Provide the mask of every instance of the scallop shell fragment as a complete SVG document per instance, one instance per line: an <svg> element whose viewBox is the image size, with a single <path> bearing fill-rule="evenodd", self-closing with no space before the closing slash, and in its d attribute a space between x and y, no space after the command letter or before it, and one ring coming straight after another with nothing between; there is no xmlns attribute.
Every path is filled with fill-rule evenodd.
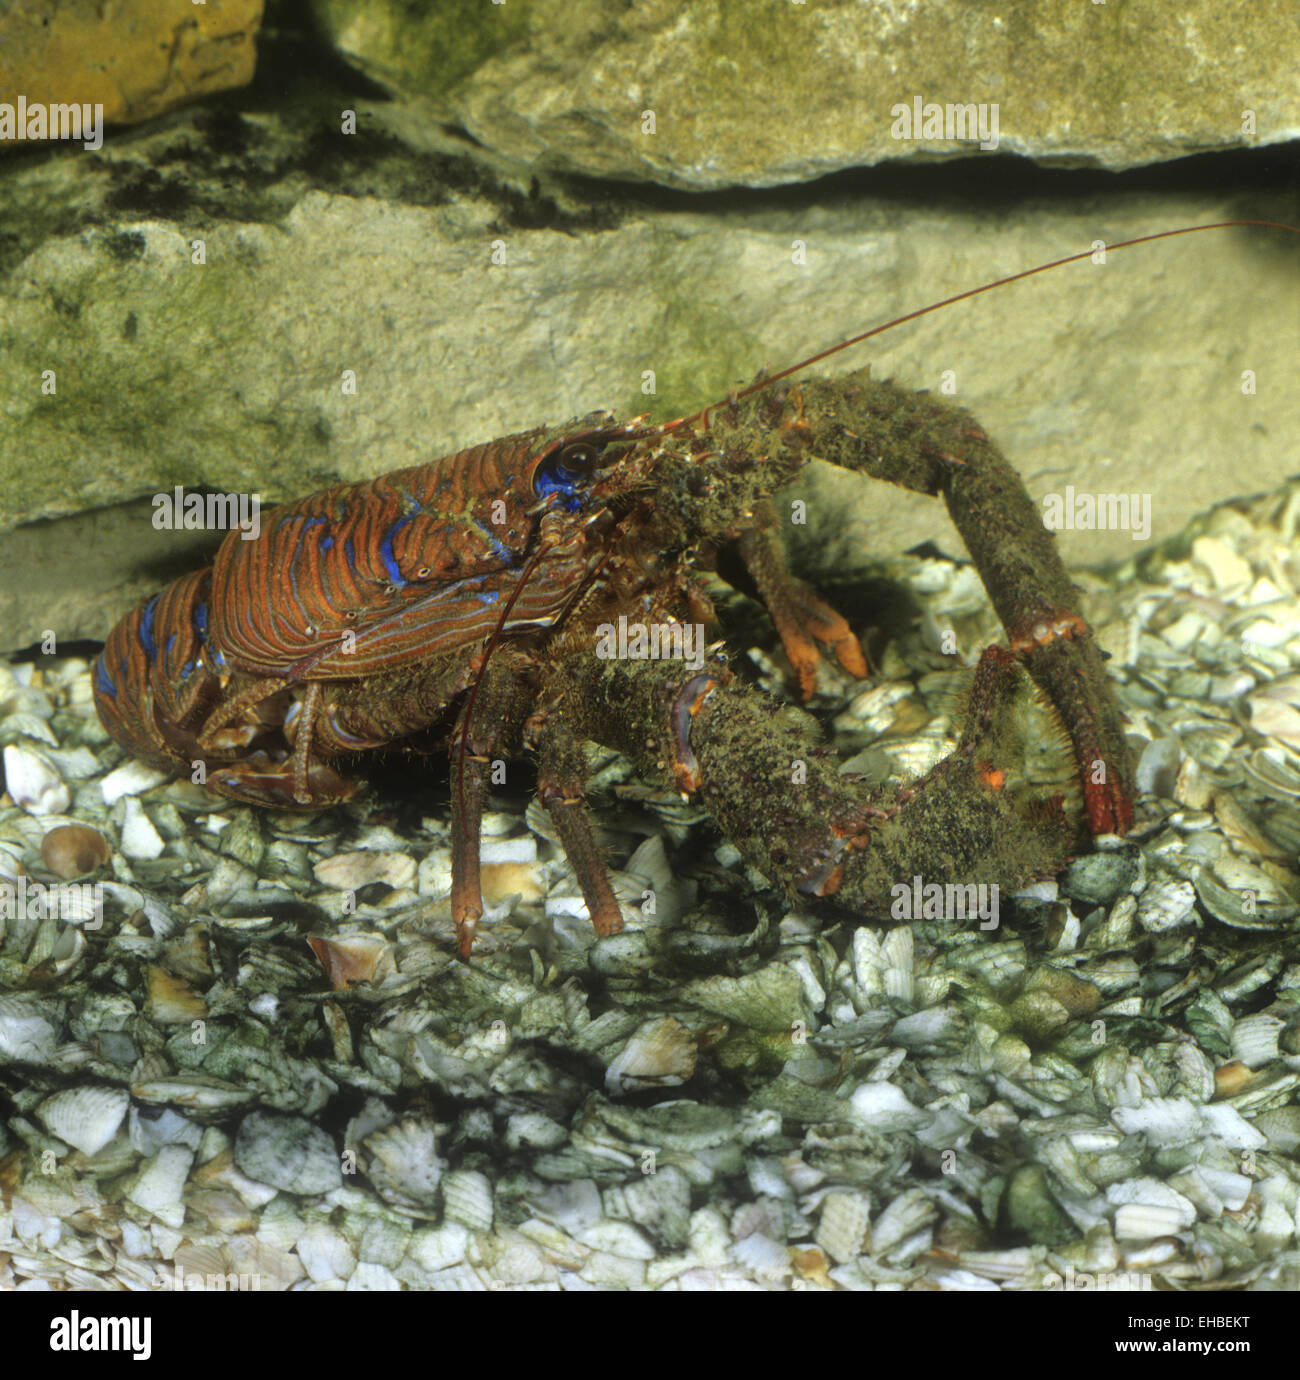
<svg viewBox="0 0 1300 1380"><path fill-rule="evenodd" d="M376 882L398 889L414 886L417 873L417 864L413 858L399 853L360 850L327 857L315 865L314 872L318 881L329 887L342 890L356 890Z"/></svg>
<svg viewBox="0 0 1300 1380"><path fill-rule="evenodd" d="M443 1182L443 1191L445 1214L448 1220L461 1223L472 1231L485 1232L491 1227L493 1219L493 1191L491 1183L485 1175L476 1171L458 1170L447 1174Z"/></svg>
<svg viewBox="0 0 1300 1380"><path fill-rule="evenodd" d="M1275 799L1283 800L1300 798L1300 755L1281 745L1271 745L1256 749L1246 761L1243 768L1247 781L1262 793Z"/></svg>
<svg viewBox="0 0 1300 1380"><path fill-rule="evenodd" d="M446 1163L436 1154L436 1129L433 1121L413 1116L369 1134L362 1143L368 1156L367 1173L376 1190L384 1200L399 1208L430 1212L436 1205L438 1188Z"/></svg>
<svg viewBox="0 0 1300 1380"><path fill-rule="evenodd" d="M828 1192L822 1200L818 1226L814 1238L817 1245L838 1264L847 1264L861 1253L870 1220L870 1200L862 1193L845 1190Z"/></svg>
<svg viewBox="0 0 1300 1380"><path fill-rule="evenodd" d="M94 1155L111 1142L121 1126L129 1105L129 1095L124 1089L93 1085L63 1090L46 1099L37 1107L37 1115L52 1134L87 1155Z"/></svg>
<svg viewBox="0 0 1300 1380"><path fill-rule="evenodd" d="M1252 1070L1272 1062L1279 1057L1278 1039L1284 1027L1284 1022L1275 1017L1262 1013L1242 1018L1235 1023L1232 1035L1232 1052L1235 1058Z"/></svg>

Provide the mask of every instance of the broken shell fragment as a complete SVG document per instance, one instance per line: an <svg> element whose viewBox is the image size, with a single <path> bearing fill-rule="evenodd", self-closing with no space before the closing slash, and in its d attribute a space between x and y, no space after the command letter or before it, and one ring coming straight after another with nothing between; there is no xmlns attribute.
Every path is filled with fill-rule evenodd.
<svg viewBox="0 0 1300 1380"><path fill-rule="evenodd" d="M31 814L38 815L59 814L67 810L71 800L70 792L59 776L42 757L26 749L11 745L4 748L3 759L5 788L17 806Z"/></svg>
<svg viewBox="0 0 1300 1380"><path fill-rule="evenodd" d="M690 1031L672 1016L642 1024L609 1065L606 1074L606 1088L613 1094L658 1087L679 1086L694 1074L697 1056L697 1044Z"/></svg>
<svg viewBox="0 0 1300 1380"><path fill-rule="evenodd" d="M458 1222L472 1230L481 1232L490 1229L493 1219L493 1194L492 1185L485 1175L476 1171L458 1170L447 1174L443 1182L445 1213L448 1220Z"/></svg>
<svg viewBox="0 0 1300 1380"><path fill-rule="evenodd" d="M113 1139L122 1123L129 1105L129 1094L123 1089L93 1085L64 1090L44 1100L37 1109L37 1115L52 1134L87 1155L94 1155Z"/></svg>
<svg viewBox="0 0 1300 1380"><path fill-rule="evenodd" d="M360 850L327 857L315 865L314 874L323 885L342 890L356 890L376 882L398 889L413 886L416 879L417 866L414 859L403 854L365 850Z"/></svg>
<svg viewBox="0 0 1300 1380"><path fill-rule="evenodd" d="M446 1163L436 1155L436 1128L431 1120L408 1116L394 1125L377 1130L364 1139L363 1146L369 1157L367 1173L376 1190L385 1201L406 1211L431 1212L436 1206L438 1188Z"/></svg>
<svg viewBox="0 0 1300 1380"><path fill-rule="evenodd" d="M339 1159L332 1140L325 1132L303 1117L259 1110L249 1113L241 1123L235 1139L234 1156L236 1167L251 1179L284 1192L305 1195L325 1193L342 1185Z"/></svg>
<svg viewBox="0 0 1300 1380"><path fill-rule="evenodd" d="M396 971L390 943L380 934L356 933L332 938L309 936L307 941L324 969L334 990L339 990L360 982L375 982Z"/></svg>

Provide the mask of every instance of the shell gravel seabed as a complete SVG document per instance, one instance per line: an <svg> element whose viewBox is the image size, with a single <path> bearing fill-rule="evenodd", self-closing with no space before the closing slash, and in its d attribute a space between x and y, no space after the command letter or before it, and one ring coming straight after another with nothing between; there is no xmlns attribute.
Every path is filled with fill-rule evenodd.
<svg viewBox="0 0 1300 1380"><path fill-rule="evenodd" d="M637 783L617 756L596 755L593 794L629 927L597 942L543 813L517 793L485 819L485 918L471 966L454 960L447 819L434 800L411 820L378 790L346 807L297 817L251 811L127 761L96 722L85 661L0 666L0 738L10 790L0 802L0 1070L0 1288L539 1289L1052 1289L1085 1272L1106 1288L1300 1289L1300 485L1222 507L1111 575L1080 576L1130 724L1141 796L1135 830L1004 903L996 933L965 922L860 928L791 910L681 798ZM910 555L883 568L923 609L865 688L825 672L817 706L849 768L866 776L922 770L951 747L965 679L937 649L951 628L967 668L998 631L969 565ZM100 834L110 858L79 881L103 884L98 908L72 884L54 916L14 903L36 883L59 884L46 835L72 824ZM1069 773L1051 734L1028 732L1026 774ZM765 686L781 685L771 643L751 654ZM82 833L77 854L93 865L102 852Z"/></svg>

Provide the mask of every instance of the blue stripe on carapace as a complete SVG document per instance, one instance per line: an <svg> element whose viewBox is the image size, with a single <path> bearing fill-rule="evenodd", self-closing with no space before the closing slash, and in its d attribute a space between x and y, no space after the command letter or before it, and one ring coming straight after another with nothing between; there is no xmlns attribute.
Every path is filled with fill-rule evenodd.
<svg viewBox="0 0 1300 1380"><path fill-rule="evenodd" d="M516 561L516 554L497 537L480 521L474 518L474 524L483 534L494 553L508 568L515 569Z"/></svg>
<svg viewBox="0 0 1300 1380"><path fill-rule="evenodd" d="M206 601L201 601L196 605L192 616L192 620L195 631L201 642L206 643L207 637L209 613Z"/></svg>
<svg viewBox="0 0 1300 1380"><path fill-rule="evenodd" d="M173 632L173 633L169 635L165 646L165 652L169 654L171 651L175 643L177 634Z"/></svg>
<svg viewBox="0 0 1300 1380"><path fill-rule="evenodd" d="M95 670L95 684L98 692L111 698L117 698L117 687L109 675L104 659L104 655L102 652L96 663Z"/></svg>
<svg viewBox="0 0 1300 1380"><path fill-rule="evenodd" d="M380 554L390 581L396 588L405 588L409 582L404 578L398 565L392 549L393 539L401 529L411 522L413 515L408 513L397 519L388 530L380 545Z"/></svg>
<svg viewBox="0 0 1300 1380"><path fill-rule="evenodd" d="M152 661L156 656L156 645L153 628L154 615L161 595L154 595L144 607L138 632L138 639L148 658Z"/></svg>
<svg viewBox="0 0 1300 1380"><path fill-rule="evenodd" d="M349 537L345 542L344 549L345 557L350 571L355 575L356 573L356 566L354 546L352 538Z"/></svg>
<svg viewBox="0 0 1300 1380"><path fill-rule="evenodd" d="M327 536L322 538L319 544L319 549L321 553L326 554L330 552L334 546L334 537Z"/></svg>
<svg viewBox="0 0 1300 1380"><path fill-rule="evenodd" d="M477 593L474 597L484 604L492 604L498 601L499 597L499 591L485 591Z"/></svg>

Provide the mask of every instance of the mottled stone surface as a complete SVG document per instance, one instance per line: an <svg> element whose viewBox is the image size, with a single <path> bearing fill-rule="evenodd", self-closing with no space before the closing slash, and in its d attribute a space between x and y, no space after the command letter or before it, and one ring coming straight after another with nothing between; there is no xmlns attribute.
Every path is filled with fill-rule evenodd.
<svg viewBox="0 0 1300 1380"><path fill-rule="evenodd" d="M217 92L245 85L252 77L256 60L255 40L262 20L263 0L207 0L200 6L188 0L124 0L108 6L95 0L20 0L0 7L0 102L14 104L20 94L30 103L99 103L106 123L136 123Z"/></svg>
<svg viewBox="0 0 1300 1380"><path fill-rule="evenodd" d="M993 7L956 0L876 0L645 0L627 7L600 0L446 1L428 8L401 0L310 0L316 19L341 52L386 86L467 129L485 146L528 163L591 175L703 189L733 185L770 186L802 181L836 170L900 159L928 161L977 152L980 141L944 132L906 130L897 123L896 104L998 106L997 148L1051 165L1126 168L1200 152L1278 142L1300 133L1300 96L1292 75L1300 27L1294 8L1200 0L1172 6L1014 1Z"/></svg>
<svg viewBox="0 0 1300 1380"><path fill-rule="evenodd" d="M0 218L0 530L98 508L94 536L30 526L7 539L0 589L0 646L21 647L53 625L62 637L101 636L132 599L164 582L175 543L150 526L149 496L177 485L261 494L268 503L439 456L467 444L604 408L669 417L713 399L763 366L780 367L872 324L980 282L1089 245L1255 209L1244 198L1152 193L1074 202L1014 200L972 211L845 193L817 204L755 196L721 208L662 208L602 194L530 195L459 157L413 152L381 129L381 107L361 107L359 134L341 136L327 114L171 116L159 130L113 139L102 151L15 165ZM1300 403L1287 371L1298 350L1291 251L1266 232L1228 231L1111 254L1104 268L1084 263L944 311L828 363L831 373L873 362L881 373L930 389L950 383L1025 476L1034 497L1075 491L1151 494L1151 540L1176 531L1193 512L1232 494L1273 484L1293 470ZM937 503L821 470L806 481L810 526L792 532L812 570L851 567L934 536L950 551L962 549ZM1137 549L1129 531L1065 532L1062 551L1071 563L1106 560ZM1242 396L1242 371L1255 371L1257 394ZM356 396L343 392L344 369L356 371ZM642 394L644 371L654 371L656 396ZM44 371L54 370L57 393L42 392Z"/></svg>

